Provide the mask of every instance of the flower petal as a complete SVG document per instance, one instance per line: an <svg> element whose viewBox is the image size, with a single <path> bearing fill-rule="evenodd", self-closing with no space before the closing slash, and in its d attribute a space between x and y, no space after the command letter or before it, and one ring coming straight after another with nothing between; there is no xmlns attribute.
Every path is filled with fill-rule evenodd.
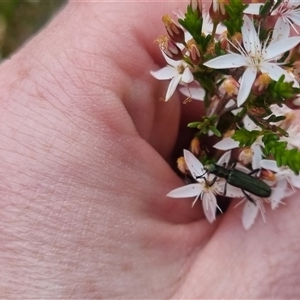
<svg viewBox="0 0 300 300"><path fill-rule="evenodd" d="M293 187L300 188L300 176L298 175L296 175L292 174L289 179L290 179L290 183Z"/></svg>
<svg viewBox="0 0 300 300"><path fill-rule="evenodd" d="M237 105L238 107L242 105L247 99L250 93L251 89L256 77L257 71L258 70L254 67L247 67L241 79L241 81L239 91L237 98Z"/></svg>
<svg viewBox="0 0 300 300"><path fill-rule="evenodd" d="M300 148L300 132L299 132L292 137L291 134L292 136L292 130L290 129L289 131L290 137L282 137L281 139L288 142L289 145L293 147Z"/></svg>
<svg viewBox="0 0 300 300"><path fill-rule="evenodd" d="M288 72L277 65L278 64L265 62L260 66L261 73L267 73L273 80L278 81L278 80L283 74L285 77L285 81L295 81Z"/></svg>
<svg viewBox="0 0 300 300"><path fill-rule="evenodd" d="M293 99L293 104L297 106L300 106L300 98L298 94L297 96L299 97L297 98L294 100Z"/></svg>
<svg viewBox="0 0 300 300"><path fill-rule="evenodd" d="M159 70L155 71L150 71L150 74L155 78L159 80L167 80L172 78L179 73L177 71L175 68L168 66L165 67Z"/></svg>
<svg viewBox="0 0 300 300"><path fill-rule="evenodd" d="M263 3L251 3L247 5L249 6L244 10L244 13L254 15L258 15L260 10L260 7L265 4Z"/></svg>
<svg viewBox="0 0 300 300"><path fill-rule="evenodd" d="M293 113L293 110L291 109L287 106L283 104L282 105L280 108L277 104L274 104L270 106L270 108L272 111L272 112L275 116L279 116L288 114ZM278 122L276 124L278 125L282 123Z"/></svg>
<svg viewBox="0 0 300 300"><path fill-rule="evenodd" d="M269 199L271 203L271 206L272 210L276 209L279 205L282 199L286 197L287 191L287 181L284 177L277 182L276 187L272 189L272 193Z"/></svg>
<svg viewBox="0 0 300 300"><path fill-rule="evenodd" d="M219 165L223 166L223 165L227 166L231 157L231 151L228 151L224 153L220 158L217 163Z"/></svg>
<svg viewBox="0 0 300 300"><path fill-rule="evenodd" d="M242 217L242 221L243 227L247 230L253 225L257 216L259 211L259 207L258 203L256 204L248 200L247 200L243 208Z"/></svg>
<svg viewBox="0 0 300 300"><path fill-rule="evenodd" d="M184 70L184 71L181 76L181 78L182 82L187 83L191 83L194 79L193 75L190 69L191 68L186 67Z"/></svg>
<svg viewBox="0 0 300 300"><path fill-rule="evenodd" d="M227 184L226 193L226 197L236 198L240 198L244 197L244 195L241 189L233 186L229 184Z"/></svg>
<svg viewBox="0 0 300 300"><path fill-rule="evenodd" d="M204 65L210 68L215 69L235 68L247 65L248 63L245 57L241 55L232 53L233 54L226 54L215 58L204 63Z"/></svg>
<svg viewBox="0 0 300 300"><path fill-rule="evenodd" d="M205 96L205 90L201 88L196 88L192 87L186 88L188 87L183 87L179 88L179 90L182 94L195 100L198 100L203 101Z"/></svg>
<svg viewBox="0 0 300 300"><path fill-rule="evenodd" d="M245 196L240 188L235 187L229 184L223 179L218 179L214 184L217 194L225 197L236 198L242 198ZM226 189L226 193L224 196L225 188ZM210 179L209 179L210 181L212 180Z"/></svg>
<svg viewBox="0 0 300 300"><path fill-rule="evenodd" d="M184 150L184 155L185 161L190 172L195 180L197 180L196 177L201 176L204 172L204 167L200 161L189 151L188 150Z"/></svg>
<svg viewBox="0 0 300 300"><path fill-rule="evenodd" d="M239 142L234 140L230 137L226 137L224 138L213 146L215 148L221 150L228 150L236 148L239 146Z"/></svg>
<svg viewBox="0 0 300 300"><path fill-rule="evenodd" d="M291 12L288 17L292 22L299 26L300 24L300 12L299 8L297 9L296 10ZM295 30L296 31L297 34L298 32L299 31ZM292 27L295 29L294 27L293 25ZM296 4L299 5L299 4L300 3Z"/></svg>
<svg viewBox="0 0 300 300"><path fill-rule="evenodd" d="M272 35L271 43L273 43L279 41L283 39L287 39L289 37L290 31L290 27L288 22L285 22L283 18L279 17L276 22Z"/></svg>
<svg viewBox="0 0 300 300"><path fill-rule="evenodd" d="M238 162L235 167L235 169L236 169L246 174L248 174L252 171L250 170L246 167L240 163Z"/></svg>
<svg viewBox="0 0 300 300"><path fill-rule="evenodd" d="M292 37L285 39L272 43L267 47L266 52L267 52L265 56L264 57L265 60L269 60L283 54L284 53L295 47L296 45L300 43L300 37Z"/></svg>
<svg viewBox="0 0 300 300"><path fill-rule="evenodd" d="M244 127L249 131L256 130L261 130L259 126L258 126L250 119L248 115L246 115L243 120Z"/></svg>
<svg viewBox="0 0 300 300"><path fill-rule="evenodd" d="M251 145L253 146L251 147L254 153L252 159L252 168L253 170L261 168L260 167L260 162L262 159L262 153L261 146L260 146L256 144L253 144L255 145Z"/></svg>
<svg viewBox="0 0 300 300"><path fill-rule="evenodd" d="M201 193L202 189L201 185L198 183L195 183L191 184L177 188L169 192L166 196L173 198L186 198L198 196Z"/></svg>
<svg viewBox="0 0 300 300"><path fill-rule="evenodd" d="M175 69L178 69L176 68L183 64L184 64L186 63L180 60L174 60L167 56L164 52L165 51L161 51L161 52L167 63L167 64Z"/></svg>
<svg viewBox="0 0 300 300"><path fill-rule="evenodd" d="M173 78L170 82L167 90L165 98L165 102L166 102L171 98L175 91L181 79L181 75L177 74L177 75L173 77Z"/></svg>
<svg viewBox="0 0 300 300"><path fill-rule="evenodd" d="M257 52L261 52L261 44L258 35L256 31L252 20L246 15L243 16L244 23L241 29L243 38L243 45L245 49L249 56L255 57L257 54Z"/></svg>
<svg viewBox="0 0 300 300"><path fill-rule="evenodd" d="M211 223L216 220L216 215L217 203L216 198L213 193L205 193L204 192L202 201L204 213L208 221Z"/></svg>
<svg viewBox="0 0 300 300"><path fill-rule="evenodd" d="M280 170L280 169L277 165L276 161L272 160L271 160L264 159L260 161L260 166L265 169L268 170L272 171L273 172L279 172Z"/></svg>

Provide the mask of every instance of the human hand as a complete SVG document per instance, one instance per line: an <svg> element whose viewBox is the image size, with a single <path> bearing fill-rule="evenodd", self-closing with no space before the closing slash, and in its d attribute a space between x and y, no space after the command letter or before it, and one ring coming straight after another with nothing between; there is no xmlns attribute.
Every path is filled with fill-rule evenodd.
<svg viewBox="0 0 300 300"><path fill-rule="evenodd" d="M272 297L289 298L298 296L299 259L297 255L300 245L297 196L275 212L267 212L267 226L260 219L251 230L246 232L240 224L240 209L231 208L212 225L204 219L200 202L192 209L190 200L173 200L165 196L170 190L183 184L166 162L170 160L180 125L180 118L192 118L176 96L166 104L157 100L163 95L166 86L152 78L149 71L162 62L160 53L152 42L163 30L160 20L162 15L175 8L174 3L70 3L49 26L0 68L2 98L0 135L1 143L1 213L0 258L2 269L0 295L4 297L43 298L254 298Z"/></svg>

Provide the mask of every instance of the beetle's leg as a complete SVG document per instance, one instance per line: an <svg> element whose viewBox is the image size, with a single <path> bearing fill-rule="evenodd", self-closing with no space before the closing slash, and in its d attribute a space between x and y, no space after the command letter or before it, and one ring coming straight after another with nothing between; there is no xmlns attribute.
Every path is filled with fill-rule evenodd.
<svg viewBox="0 0 300 300"><path fill-rule="evenodd" d="M257 173L262 169L258 168L254 170L249 173L248 174L248 175L252 175Z"/></svg>
<svg viewBox="0 0 300 300"><path fill-rule="evenodd" d="M208 180L204 177L200 176L204 179L206 186L210 187L213 186L213 185L216 181L218 177L216 176L214 177L212 181L208 182ZM196 179L200 177L198 176L197 176Z"/></svg>
<svg viewBox="0 0 300 300"><path fill-rule="evenodd" d="M248 195L242 188L242 191L245 196L248 200L256 205L255 201L249 196L251 195Z"/></svg>
<svg viewBox="0 0 300 300"><path fill-rule="evenodd" d="M232 164L229 170L231 170L235 169L237 163L236 162Z"/></svg>
<svg viewBox="0 0 300 300"><path fill-rule="evenodd" d="M216 176L215 176L212 181L208 184L207 180L205 178L206 183L209 187L213 186L213 185L216 181L218 177Z"/></svg>
<svg viewBox="0 0 300 300"><path fill-rule="evenodd" d="M227 190L227 180L226 182L224 188L223 196L226 196Z"/></svg>
<svg viewBox="0 0 300 300"><path fill-rule="evenodd" d="M204 171L206 172L201 175L195 177L195 179L203 178L207 172L208 171ZM204 177L204 179L205 179L205 178Z"/></svg>

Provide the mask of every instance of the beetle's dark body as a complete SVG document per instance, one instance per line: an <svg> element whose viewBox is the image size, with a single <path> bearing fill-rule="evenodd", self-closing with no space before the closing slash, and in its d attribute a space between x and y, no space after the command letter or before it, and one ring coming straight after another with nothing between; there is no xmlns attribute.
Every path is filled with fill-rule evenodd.
<svg viewBox="0 0 300 300"><path fill-rule="evenodd" d="M206 166L208 172L222 178L226 179L227 183L231 185L241 189L242 191L246 191L250 193L259 197L266 198L271 195L271 189L269 185L257 178L238 170L233 168L231 169L227 169L221 166L214 164L210 164Z"/></svg>

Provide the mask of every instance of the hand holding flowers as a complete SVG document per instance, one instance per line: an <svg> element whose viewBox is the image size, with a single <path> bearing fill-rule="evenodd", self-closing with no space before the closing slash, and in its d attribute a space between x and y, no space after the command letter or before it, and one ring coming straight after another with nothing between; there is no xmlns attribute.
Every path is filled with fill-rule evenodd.
<svg viewBox="0 0 300 300"><path fill-rule="evenodd" d="M194 175L195 168L200 176L205 168L200 161L205 164L212 162L219 164L219 154L213 148L223 150L240 148L240 162L249 168L248 173L252 170L263 168L257 177L270 185L272 192L270 198L260 198L252 194L246 202L242 217L244 227L248 229L253 224L259 210L265 221L263 203L270 204L273 209L277 208L282 199L294 192L299 187L300 153L298 138L298 126L294 117L295 111L288 107L296 108L300 92L298 70L300 36L290 36L293 31L297 32L295 25L300 25L300 1L279 0L260 3L243 4L241 0L229 0L223 1L213 0L208 11L204 11L201 1L190 1L185 14L178 14L178 23L172 20L171 24L174 32L183 32L180 40L176 40L166 23L167 33L163 43L157 40L168 66L158 71L151 71L152 76L160 80L171 79L164 101L170 100L178 85L183 85L180 89L187 97L185 104L193 99L204 101L206 109L205 116L199 116L199 120L191 122L187 125L195 130L195 136L204 150L199 155L184 151L184 159L192 177L198 182L172 191L167 195L171 197L188 197L195 196L203 201L204 214L211 223L215 220L218 205L216 195L222 195L224 188L224 179L214 180L212 173L198 180ZM292 177L280 176L282 168L293 174ZM219 141L211 149L209 139L217 137ZM241 189L230 196L236 198L241 197ZM176 56L171 52L176 44ZM269 25L275 19L274 27ZM266 159L274 163L265 163Z"/></svg>

